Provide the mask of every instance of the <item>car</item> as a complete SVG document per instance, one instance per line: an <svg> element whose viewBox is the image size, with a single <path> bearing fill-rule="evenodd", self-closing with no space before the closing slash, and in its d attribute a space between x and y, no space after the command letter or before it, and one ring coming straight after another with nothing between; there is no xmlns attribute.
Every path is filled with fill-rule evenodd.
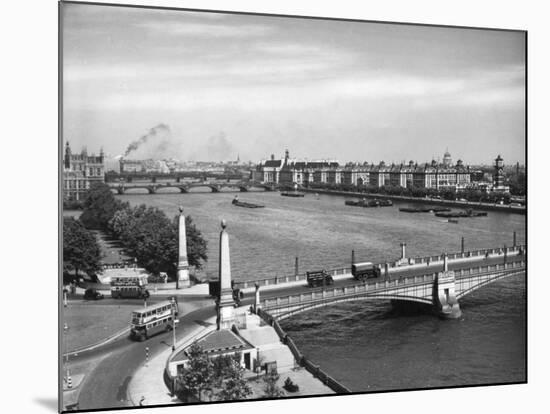
<svg viewBox="0 0 550 414"><path fill-rule="evenodd" d="M89 300L99 300L104 298L104 295L99 292L95 289L91 288L87 288L84 294L84 299Z"/></svg>

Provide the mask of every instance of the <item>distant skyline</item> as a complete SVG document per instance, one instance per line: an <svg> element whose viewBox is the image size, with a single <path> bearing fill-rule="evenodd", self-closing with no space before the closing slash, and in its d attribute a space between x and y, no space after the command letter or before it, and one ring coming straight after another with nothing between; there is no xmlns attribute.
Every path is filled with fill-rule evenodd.
<svg viewBox="0 0 550 414"><path fill-rule="evenodd" d="M419 163L441 158L447 148L455 161L461 159L468 164L489 164L500 153L507 164L525 164L525 33L498 31L308 19L128 8L63 3L63 137L77 153L83 145L96 154L101 146L109 155L128 154L128 158L176 158L182 160L248 160L256 162L271 155L280 158L288 147L293 158L334 158L340 161L397 162L413 160Z"/></svg>

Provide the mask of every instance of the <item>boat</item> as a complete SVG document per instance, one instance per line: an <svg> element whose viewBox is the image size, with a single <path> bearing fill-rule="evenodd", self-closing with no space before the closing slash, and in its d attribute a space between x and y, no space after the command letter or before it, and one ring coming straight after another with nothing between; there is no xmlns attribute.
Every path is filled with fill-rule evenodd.
<svg viewBox="0 0 550 414"><path fill-rule="evenodd" d="M239 201L238 196L235 196L235 197L232 202L232 204L240 207L251 208L261 208L266 207L262 205L245 202Z"/></svg>
<svg viewBox="0 0 550 414"><path fill-rule="evenodd" d="M393 206L393 202L391 200L383 199L376 199L368 200L364 198L361 200L345 200L345 205L355 206L362 207L378 207Z"/></svg>
<svg viewBox="0 0 550 414"><path fill-rule="evenodd" d="M436 212L435 215L438 217L450 218L471 217L476 217L487 216L487 212L474 211L470 209L463 211L440 212Z"/></svg>
<svg viewBox="0 0 550 414"><path fill-rule="evenodd" d="M436 213L443 212L450 212L451 210L450 208L438 207L422 207L418 208L402 207L403 208L399 208L399 211L405 212L416 213L425 213L432 212Z"/></svg>
<svg viewBox="0 0 550 414"><path fill-rule="evenodd" d="M281 196L294 197L304 197L305 195L304 193L300 193L295 191L284 191L286 192L281 192Z"/></svg>
<svg viewBox="0 0 550 414"><path fill-rule="evenodd" d="M458 223L458 219L454 218L449 218L448 221L450 223Z"/></svg>

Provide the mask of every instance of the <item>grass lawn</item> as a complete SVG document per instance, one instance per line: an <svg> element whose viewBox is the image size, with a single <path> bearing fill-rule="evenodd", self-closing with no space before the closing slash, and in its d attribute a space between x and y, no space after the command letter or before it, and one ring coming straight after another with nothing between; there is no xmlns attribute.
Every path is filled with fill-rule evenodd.
<svg viewBox="0 0 550 414"><path fill-rule="evenodd" d="M66 349L71 350L85 346L94 344L116 333L129 326L131 311L137 308L136 304L105 305L95 302L91 303L71 304L66 308L64 308L64 322L66 322L69 328L66 334Z"/></svg>

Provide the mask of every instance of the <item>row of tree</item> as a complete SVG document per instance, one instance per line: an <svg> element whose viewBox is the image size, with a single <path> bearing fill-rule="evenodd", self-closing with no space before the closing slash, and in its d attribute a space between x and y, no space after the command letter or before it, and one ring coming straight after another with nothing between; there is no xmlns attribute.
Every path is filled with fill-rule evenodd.
<svg viewBox="0 0 550 414"><path fill-rule="evenodd" d="M171 221L161 209L143 205L132 207L127 203L116 199L108 186L103 183L97 183L92 186L83 202L83 211L78 221L73 219L64 221L64 269L77 272L81 270L89 274L94 274L99 270L101 257L97 239L91 230L99 230L110 234L118 239L129 255L135 257L139 266L154 274L165 272L172 278L176 277L178 257L178 215ZM200 270L207 259L207 243L189 215L186 220L187 257L190 265Z"/></svg>
<svg viewBox="0 0 550 414"><path fill-rule="evenodd" d="M313 188L340 191L367 193L385 195L394 195L421 198L430 197L428 198L438 197L448 200L464 199L469 201L476 202L496 203L502 201L506 204L510 202L510 194L500 193L487 193L480 190L468 189L457 191L454 189L443 189L439 190L430 188L414 187L406 188L399 186L383 186L379 187L371 185L359 185L328 183L309 183L309 188Z"/></svg>

